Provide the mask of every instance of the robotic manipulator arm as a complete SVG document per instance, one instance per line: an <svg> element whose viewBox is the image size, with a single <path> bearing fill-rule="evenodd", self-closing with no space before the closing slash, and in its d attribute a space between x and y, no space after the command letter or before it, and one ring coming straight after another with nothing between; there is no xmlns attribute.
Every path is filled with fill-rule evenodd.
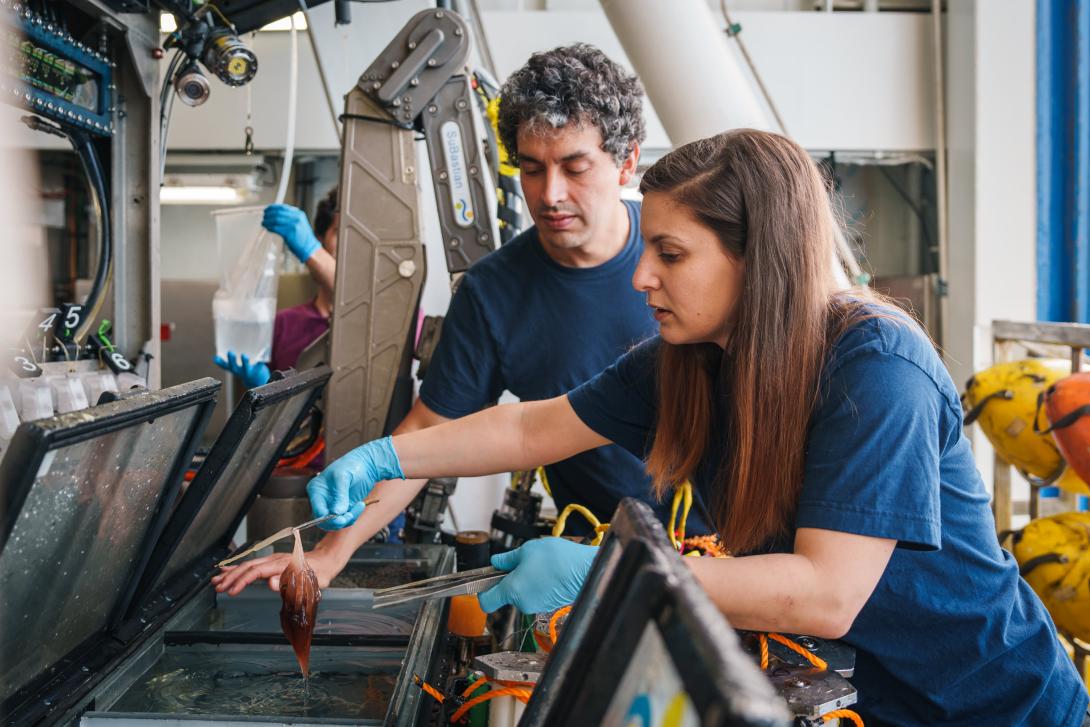
<svg viewBox="0 0 1090 727"><path fill-rule="evenodd" d="M346 98L343 130L337 261L333 322L328 359L335 372L326 390L326 443L329 461L392 430L412 400L410 371L418 308L426 271L416 140L422 132L426 146L448 270L453 280L498 245L496 183L486 151L486 130L466 63L470 53L469 30L460 16L446 9L427 9L415 15L363 73Z"/></svg>

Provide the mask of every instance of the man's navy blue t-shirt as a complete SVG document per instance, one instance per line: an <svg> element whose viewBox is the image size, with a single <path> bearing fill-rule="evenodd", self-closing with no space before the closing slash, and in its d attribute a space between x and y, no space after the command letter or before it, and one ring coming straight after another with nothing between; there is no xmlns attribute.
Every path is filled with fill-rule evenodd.
<svg viewBox="0 0 1090 727"><path fill-rule="evenodd" d="M591 269L561 266L543 250L535 226L474 264L464 276L446 314L440 341L420 390L421 401L443 417L458 418L478 411L495 401L505 389L524 401L552 398L563 394L599 373L627 351L658 331L643 295L632 289L632 276L643 249L638 203L627 202L630 230L624 249L610 260ZM621 498L634 497L650 504L666 523L669 503L658 503L650 493L650 483L643 461L621 448L610 444L545 467L551 490L558 509L574 502L587 506L602 522L609 520ZM589 531L582 518L571 517L566 532L584 534ZM689 515L687 533L708 532L696 513Z"/></svg>
<svg viewBox="0 0 1090 727"><path fill-rule="evenodd" d="M854 682L859 691L858 711L866 719L890 725L1027 725L1055 727L1082 724L1089 698L1079 676L1059 644L1049 614L1020 575L1012 556L998 546L988 497L962 430L962 414L957 391L930 343L908 319L872 318L855 324L835 343L823 373L819 400L808 431L804 480L794 525L898 540L897 546L876 588L843 640L858 650ZM639 455L650 446L655 418L655 361L661 340L652 338L568 396L576 412L595 431ZM711 478L726 455L721 449L706 456L694 483L710 499ZM793 536L768 550L791 551Z"/></svg>

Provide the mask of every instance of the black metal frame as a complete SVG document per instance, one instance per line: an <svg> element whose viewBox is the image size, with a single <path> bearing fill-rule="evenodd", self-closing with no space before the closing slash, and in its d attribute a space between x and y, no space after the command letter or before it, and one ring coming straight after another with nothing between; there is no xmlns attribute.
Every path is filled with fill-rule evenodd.
<svg viewBox="0 0 1090 727"><path fill-rule="evenodd" d="M138 611L147 606L159 574L168 564L177 547L216 486L220 483L220 478L259 413L267 407L306 393L307 400L281 442L276 447L269 461L261 464L262 469L243 505L224 534L205 551L210 563L214 554L225 553L231 537L258 495L261 487L275 468L282 454L311 408L319 399L333 371L325 365L298 373L291 372L280 379L246 392L230 417L186 491L166 526L141 576L137 590L141 597L135 600L127 619L131 621ZM164 590L171 594L171 600L177 600L187 592L203 585L203 581L189 579L180 592L170 592L171 583L164 584ZM145 612L143 628L154 626Z"/></svg>
<svg viewBox="0 0 1090 727"><path fill-rule="evenodd" d="M639 547L640 541L653 541L666 538L665 532L649 508L639 508L635 500L623 499L611 520L611 526L599 548L599 552L558 641L554 646L543 672L524 713L523 724L529 727L558 724L559 712L568 698L567 691L570 684L584 674L600 649L609 623L627 595L622 589L605 587L601 582L606 579L623 583L631 582L640 568L651 562L651 550L645 546ZM629 543L636 543L638 547L626 548Z"/></svg>
<svg viewBox="0 0 1090 727"><path fill-rule="evenodd" d="M148 421L198 403L204 406L195 423L199 423L200 435L211 413L220 384L216 379L206 378L154 392L144 392L134 397L40 420L22 423L17 430L0 464L0 553L4 548L27 496L48 451L75 444L126 428L136 423ZM176 474L178 483L196 448L196 440L190 449L173 464L172 475Z"/></svg>
<svg viewBox="0 0 1090 727"><path fill-rule="evenodd" d="M599 555L528 704L520 725L533 727L556 724L597 724L603 717L648 623L656 624L681 679L704 724L725 724L752 727L790 724L789 716L782 701L742 648L735 633L717 611L667 541L665 532L647 505L628 499L621 501ZM607 549L623 548L619 558ZM596 593L603 579L608 579L600 595Z"/></svg>
<svg viewBox="0 0 1090 727"><path fill-rule="evenodd" d="M0 487L4 509L0 533L0 552L4 548L43 463L51 451L126 429L189 408L198 409L186 438L172 463L141 548L142 555L134 565L121 596L112 609L101 633L86 640L61 659L54 673L44 673L11 696L2 704L6 721L34 723L57 704L28 704L33 695L56 681L59 686L53 692L61 695L70 694L76 681L82 685L99 678L88 664L98 662L112 654L111 644L103 644L102 633L108 633L127 609L136 591L137 578L150 557L152 546L161 534L187 468L214 407L220 384L218 380L206 378L153 392L149 392L82 410L20 425L0 465ZM82 674L76 668L77 664L88 668Z"/></svg>
<svg viewBox="0 0 1090 727"><path fill-rule="evenodd" d="M709 619L701 606L708 601L696 584L678 581L673 574L657 565L641 567L631 583L623 608L614 613L602 642L603 646L575 689L567 692L569 722L600 723L610 706L618 685L635 662L634 657L645 628L651 623L658 631L702 725L730 725L738 727L785 727L792 721L782 700L748 655L743 652L735 634L721 619Z"/></svg>

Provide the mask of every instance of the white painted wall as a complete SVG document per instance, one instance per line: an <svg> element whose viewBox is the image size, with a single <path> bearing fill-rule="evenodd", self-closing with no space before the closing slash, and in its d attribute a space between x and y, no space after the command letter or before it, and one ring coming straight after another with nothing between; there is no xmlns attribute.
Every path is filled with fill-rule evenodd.
<svg viewBox="0 0 1090 727"><path fill-rule="evenodd" d="M793 136L808 149L920 151L934 147L928 19L924 14L869 13L740 12L732 18L742 24L745 42ZM251 40L260 65L255 81L243 89L230 89L214 79L212 97L197 109L175 104L169 137L169 148L242 150L248 95L251 100L256 147L271 150L284 145L289 43L287 32L262 32ZM484 11L483 20L501 80L536 51L578 41L591 42L622 64L632 68L602 11L595 5L581 11ZM422 0L356 6L352 25L334 28L331 3L312 10L314 26L337 104L385 44L414 13L430 4ZM338 142L332 130L306 34L300 41L298 149L336 149ZM670 143L653 109L648 104L648 149L668 149Z"/></svg>
<svg viewBox="0 0 1090 727"><path fill-rule="evenodd" d="M1035 27L1034 4L1020 0L951 0L946 47L948 57L948 91L950 234L950 317L946 351L951 374L959 387L974 372L992 364L991 321L997 319L1032 320L1036 319L1036 284ZM978 466L990 487L993 451L976 426L971 430Z"/></svg>

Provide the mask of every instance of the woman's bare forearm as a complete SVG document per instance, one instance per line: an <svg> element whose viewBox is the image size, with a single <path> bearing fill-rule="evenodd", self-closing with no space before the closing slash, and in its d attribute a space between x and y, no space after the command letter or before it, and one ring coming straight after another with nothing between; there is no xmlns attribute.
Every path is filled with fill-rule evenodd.
<svg viewBox="0 0 1090 727"><path fill-rule="evenodd" d="M737 629L802 633L825 638L839 638L847 632L877 585L893 552L895 541L826 530L802 528L796 533L795 552L723 559L703 558L683 558L712 600Z"/></svg>
<svg viewBox="0 0 1090 727"><path fill-rule="evenodd" d="M548 400L500 405L454 421L419 431L393 437L393 442L406 478L427 478L443 476L477 476L529 468L558 461L609 442L585 425L575 413L565 395Z"/></svg>

